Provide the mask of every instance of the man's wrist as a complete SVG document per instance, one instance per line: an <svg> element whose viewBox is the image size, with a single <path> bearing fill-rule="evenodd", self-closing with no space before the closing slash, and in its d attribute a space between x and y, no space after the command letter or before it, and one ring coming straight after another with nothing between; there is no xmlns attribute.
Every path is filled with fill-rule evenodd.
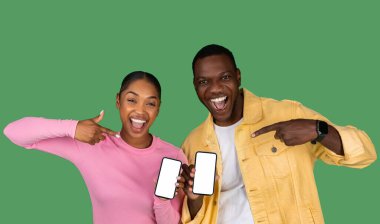
<svg viewBox="0 0 380 224"><path fill-rule="evenodd" d="M195 199L192 199L188 197L188 203L194 204L198 204L203 202L203 200L204 196L202 195L198 195L200 196Z"/></svg>
<svg viewBox="0 0 380 224"><path fill-rule="evenodd" d="M187 201L188 207L192 221L194 219L201 208L203 204L203 200L204 196L202 195L201 194L198 198L194 199L186 198L188 199Z"/></svg>
<svg viewBox="0 0 380 224"><path fill-rule="evenodd" d="M324 138L328 133L329 126L326 122L318 120L316 120L316 127L317 137L310 143L315 144L318 142L322 141Z"/></svg>

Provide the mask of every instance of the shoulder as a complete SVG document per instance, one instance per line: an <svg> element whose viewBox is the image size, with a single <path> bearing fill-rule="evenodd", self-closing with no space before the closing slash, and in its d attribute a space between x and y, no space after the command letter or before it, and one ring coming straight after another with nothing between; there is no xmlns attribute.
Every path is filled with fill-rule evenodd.
<svg viewBox="0 0 380 224"><path fill-rule="evenodd" d="M203 139L206 133L207 127L207 118L205 121L200 124L200 125L195 128L188 134L183 143L181 147L182 148L186 147L186 145L188 145L194 142L198 142Z"/></svg>
<svg viewBox="0 0 380 224"><path fill-rule="evenodd" d="M259 97L262 103L263 107L281 107L285 108L288 107L292 107L300 105L300 102L292 100L286 99L280 100L272 99L274 98Z"/></svg>
<svg viewBox="0 0 380 224"><path fill-rule="evenodd" d="M197 138L205 133L206 126L204 121L203 123L202 123L191 131L186 138L187 139L192 139Z"/></svg>
<svg viewBox="0 0 380 224"><path fill-rule="evenodd" d="M286 100L277 100L272 98L262 97L257 96L251 92L246 89L243 89L244 97L244 108L245 114L255 114L258 116L262 114L264 114L264 116L269 116L273 114L276 115L284 114L291 115L289 114L294 114L295 108L299 106L300 104L299 102L292 100L284 99Z"/></svg>
<svg viewBox="0 0 380 224"><path fill-rule="evenodd" d="M182 161L183 163L187 163L186 157L185 156L182 150L176 146L168 142L163 140L156 136L153 137L156 139L156 145L159 149L165 156L169 156L177 159Z"/></svg>
<svg viewBox="0 0 380 224"><path fill-rule="evenodd" d="M162 148L164 148L168 150L181 150L178 147L166 141L161 139L160 137L156 136L154 136L156 143L157 147Z"/></svg>
<svg viewBox="0 0 380 224"><path fill-rule="evenodd" d="M262 110L265 117L271 117L273 116L278 117L281 119L290 119L296 117L296 112L298 107L302 105L301 103L293 100L286 99L282 100L278 100L270 98L260 97L262 105Z"/></svg>

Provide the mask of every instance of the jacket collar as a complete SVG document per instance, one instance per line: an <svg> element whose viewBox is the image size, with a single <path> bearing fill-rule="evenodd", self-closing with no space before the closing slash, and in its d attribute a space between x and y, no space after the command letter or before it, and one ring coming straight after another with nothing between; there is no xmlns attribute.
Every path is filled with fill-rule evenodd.
<svg viewBox="0 0 380 224"><path fill-rule="evenodd" d="M258 97L249 91L243 88L244 101L243 110L243 120L242 124L254 124L258 122L262 119L262 103L260 97Z"/></svg>

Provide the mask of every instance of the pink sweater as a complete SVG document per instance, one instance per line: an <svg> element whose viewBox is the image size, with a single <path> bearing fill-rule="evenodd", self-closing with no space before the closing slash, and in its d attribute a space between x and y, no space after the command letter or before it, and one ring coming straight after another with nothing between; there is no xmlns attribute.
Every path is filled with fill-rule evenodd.
<svg viewBox="0 0 380 224"><path fill-rule="evenodd" d="M182 151L174 146L154 136L152 144L148 149L138 149L129 145L120 138L107 136L105 140L93 146L74 139L76 126L78 121L70 120L54 120L41 118L27 117L9 124L4 130L4 134L14 143L28 149L36 149L56 155L72 162L79 170L87 186L91 198L93 209L93 223L98 224L124 224L128 223L139 224L148 224L153 223L166 224L179 223L182 204L184 194L179 194L172 200L162 200L154 196L155 185L153 181L157 179L162 158L167 157L180 160L185 164L187 161Z"/></svg>

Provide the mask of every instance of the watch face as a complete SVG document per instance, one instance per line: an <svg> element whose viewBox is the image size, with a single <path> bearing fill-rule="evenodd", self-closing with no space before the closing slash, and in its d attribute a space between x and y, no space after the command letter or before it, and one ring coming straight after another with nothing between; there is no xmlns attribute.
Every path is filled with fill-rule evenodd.
<svg viewBox="0 0 380 224"><path fill-rule="evenodd" d="M319 121L319 130L320 134L324 135L328 134L328 125L327 123L323 121Z"/></svg>

